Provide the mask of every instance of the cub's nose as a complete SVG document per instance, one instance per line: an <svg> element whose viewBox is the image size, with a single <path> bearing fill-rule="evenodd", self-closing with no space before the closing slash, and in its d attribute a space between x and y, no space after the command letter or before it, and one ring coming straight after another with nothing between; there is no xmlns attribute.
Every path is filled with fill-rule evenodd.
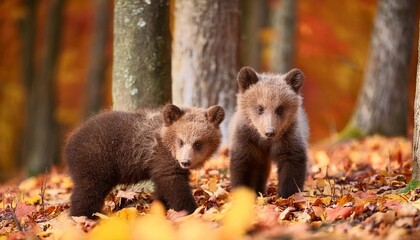
<svg viewBox="0 0 420 240"><path fill-rule="evenodd" d="M271 128L266 128L265 133L266 136L269 137L273 137L275 134L274 128L269 127Z"/></svg>
<svg viewBox="0 0 420 240"><path fill-rule="evenodd" d="M184 168L189 168L191 165L191 161L188 159L183 159L185 160L181 161L181 166Z"/></svg>

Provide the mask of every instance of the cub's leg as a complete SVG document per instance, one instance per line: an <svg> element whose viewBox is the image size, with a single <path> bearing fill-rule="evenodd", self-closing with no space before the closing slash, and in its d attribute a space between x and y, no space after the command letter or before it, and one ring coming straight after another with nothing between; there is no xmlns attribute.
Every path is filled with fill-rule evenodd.
<svg viewBox="0 0 420 240"><path fill-rule="evenodd" d="M77 182L74 186L73 192L71 196L71 201L70 216L85 216L91 219L95 219L98 218L92 215L97 212L101 212L104 202L104 200L107 195L112 189L113 185L107 185L106 183L98 181L97 182L89 180L90 181Z"/></svg>
<svg viewBox="0 0 420 240"><path fill-rule="evenodd" d="M277 161L278 171L277 169L278 179L278 193L279 197L286 198L290 196L299 191L303 191L304 184L306 177L306 154L304 150L303 152L283 155L283 159Z"/></svg>
<svg viewBox="0 0 420 240"><path fill-rule="evenodd" d="M256 185L255 183L256 189L256 194L258 195L259 193L264 194L266 193L266 188L267 182L270 172L271 167L271 163L268 159L259 164L256 170Z"/></svg>
<svg viewBox="0 0 420 240"><path fill-rule="evenodd" d="M268 162L267 157L264 156L260 150L248 143L247 146L240 146L237 144L232 147L230 165L231 183L231 187L234 188L241 186L248 187L252 189L258 194L258 192L265 193L265 188L269 170L269 166Z"/></svg>
<svg viewBox="0 0 420 240"><path fill-rule="evenodd" d="M178 173L174 174L162 175L152 177L152 181L154 182L155 186L155 194L156 198L164 204L167 209L173 209L176 211L186 210L190 214L194 212L197 207L191 189L189 185L189 177L188 173Z"/></svg>

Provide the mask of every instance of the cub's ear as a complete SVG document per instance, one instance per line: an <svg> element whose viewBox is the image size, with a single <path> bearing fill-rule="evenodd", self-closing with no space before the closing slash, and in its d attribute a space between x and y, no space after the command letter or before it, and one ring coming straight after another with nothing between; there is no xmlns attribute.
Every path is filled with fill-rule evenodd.
<svg viewBox="0 0 420 240"><path fill-rule="evenodd" d="M206 115L208 120L210 123L214 123L217 126L223 121L225 116L225 112L223 108L219 106L215 105L217 106L212 106L208 108Z"/></svg>
<svg viewBox="0 0 420 240"><path fill-rule="evenodd" d="M286 74L285 78L284 78L288 85L290 85L295 92L298 93L303 84L305 78L301 70L297 69L292 69Z"/></svg>
<svg viewBox="0 0 420 240"><path fill-rule="evenodd" d="M178 107L174 105L170 104L169 104L165 106L163 110L163 121L165 126L167 127L171 125L176 121L183 115L183 111Z"/></svg>
<svg viewBox="0 0 420 240"><path fill-rule="evenodd" d="M243 67L239 72L237 76L237 79L239 87L239 92L242 93L246 90L252 85L259 81L256 71L253 68L249 67Z"/></svg>

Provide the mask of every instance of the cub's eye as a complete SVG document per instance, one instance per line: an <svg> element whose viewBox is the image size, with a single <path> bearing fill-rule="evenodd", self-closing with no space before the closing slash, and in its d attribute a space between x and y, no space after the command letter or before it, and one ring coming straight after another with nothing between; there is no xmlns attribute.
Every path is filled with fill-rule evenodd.
<svg viewBox="0 0 420 240"><path fill-rule="evenodd" d="M199 141L198 141L193 144L193 148L197 151L201 150L202 146L202 143Z"/></svg>
<svg viewBox="0 0 420 240"><path fill-rule="evenodd" d="M282 115L284 111L284 107L283 106L279 106L275 111L276 114L280 116Z"/></svg>
<svg viewBox="0 0 420 240"><path fill-rule="evenodd" d="M184 142L180 139L178 141L180 147L183 147L184 146Z"/></svg>
<svg viewBox="0 0 420 240"><path fill-rule="evenodd" d="M264 113L264 109L260 104L257 109L259 115L262 115Z"/></svg>

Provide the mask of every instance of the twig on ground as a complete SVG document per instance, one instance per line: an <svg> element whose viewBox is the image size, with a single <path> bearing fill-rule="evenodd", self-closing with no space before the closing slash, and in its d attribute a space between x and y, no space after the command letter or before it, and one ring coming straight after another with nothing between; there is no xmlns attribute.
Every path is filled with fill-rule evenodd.
<svg viewBox="0 0 420 240"><path fill-rule="evenodd" d="M46 168L43 182L41 186L41 191L40 195L41 199L41 210L40 208L41 213L44 213L45 211L45 193L47 180L48 174L48 168Z"/></svg>

